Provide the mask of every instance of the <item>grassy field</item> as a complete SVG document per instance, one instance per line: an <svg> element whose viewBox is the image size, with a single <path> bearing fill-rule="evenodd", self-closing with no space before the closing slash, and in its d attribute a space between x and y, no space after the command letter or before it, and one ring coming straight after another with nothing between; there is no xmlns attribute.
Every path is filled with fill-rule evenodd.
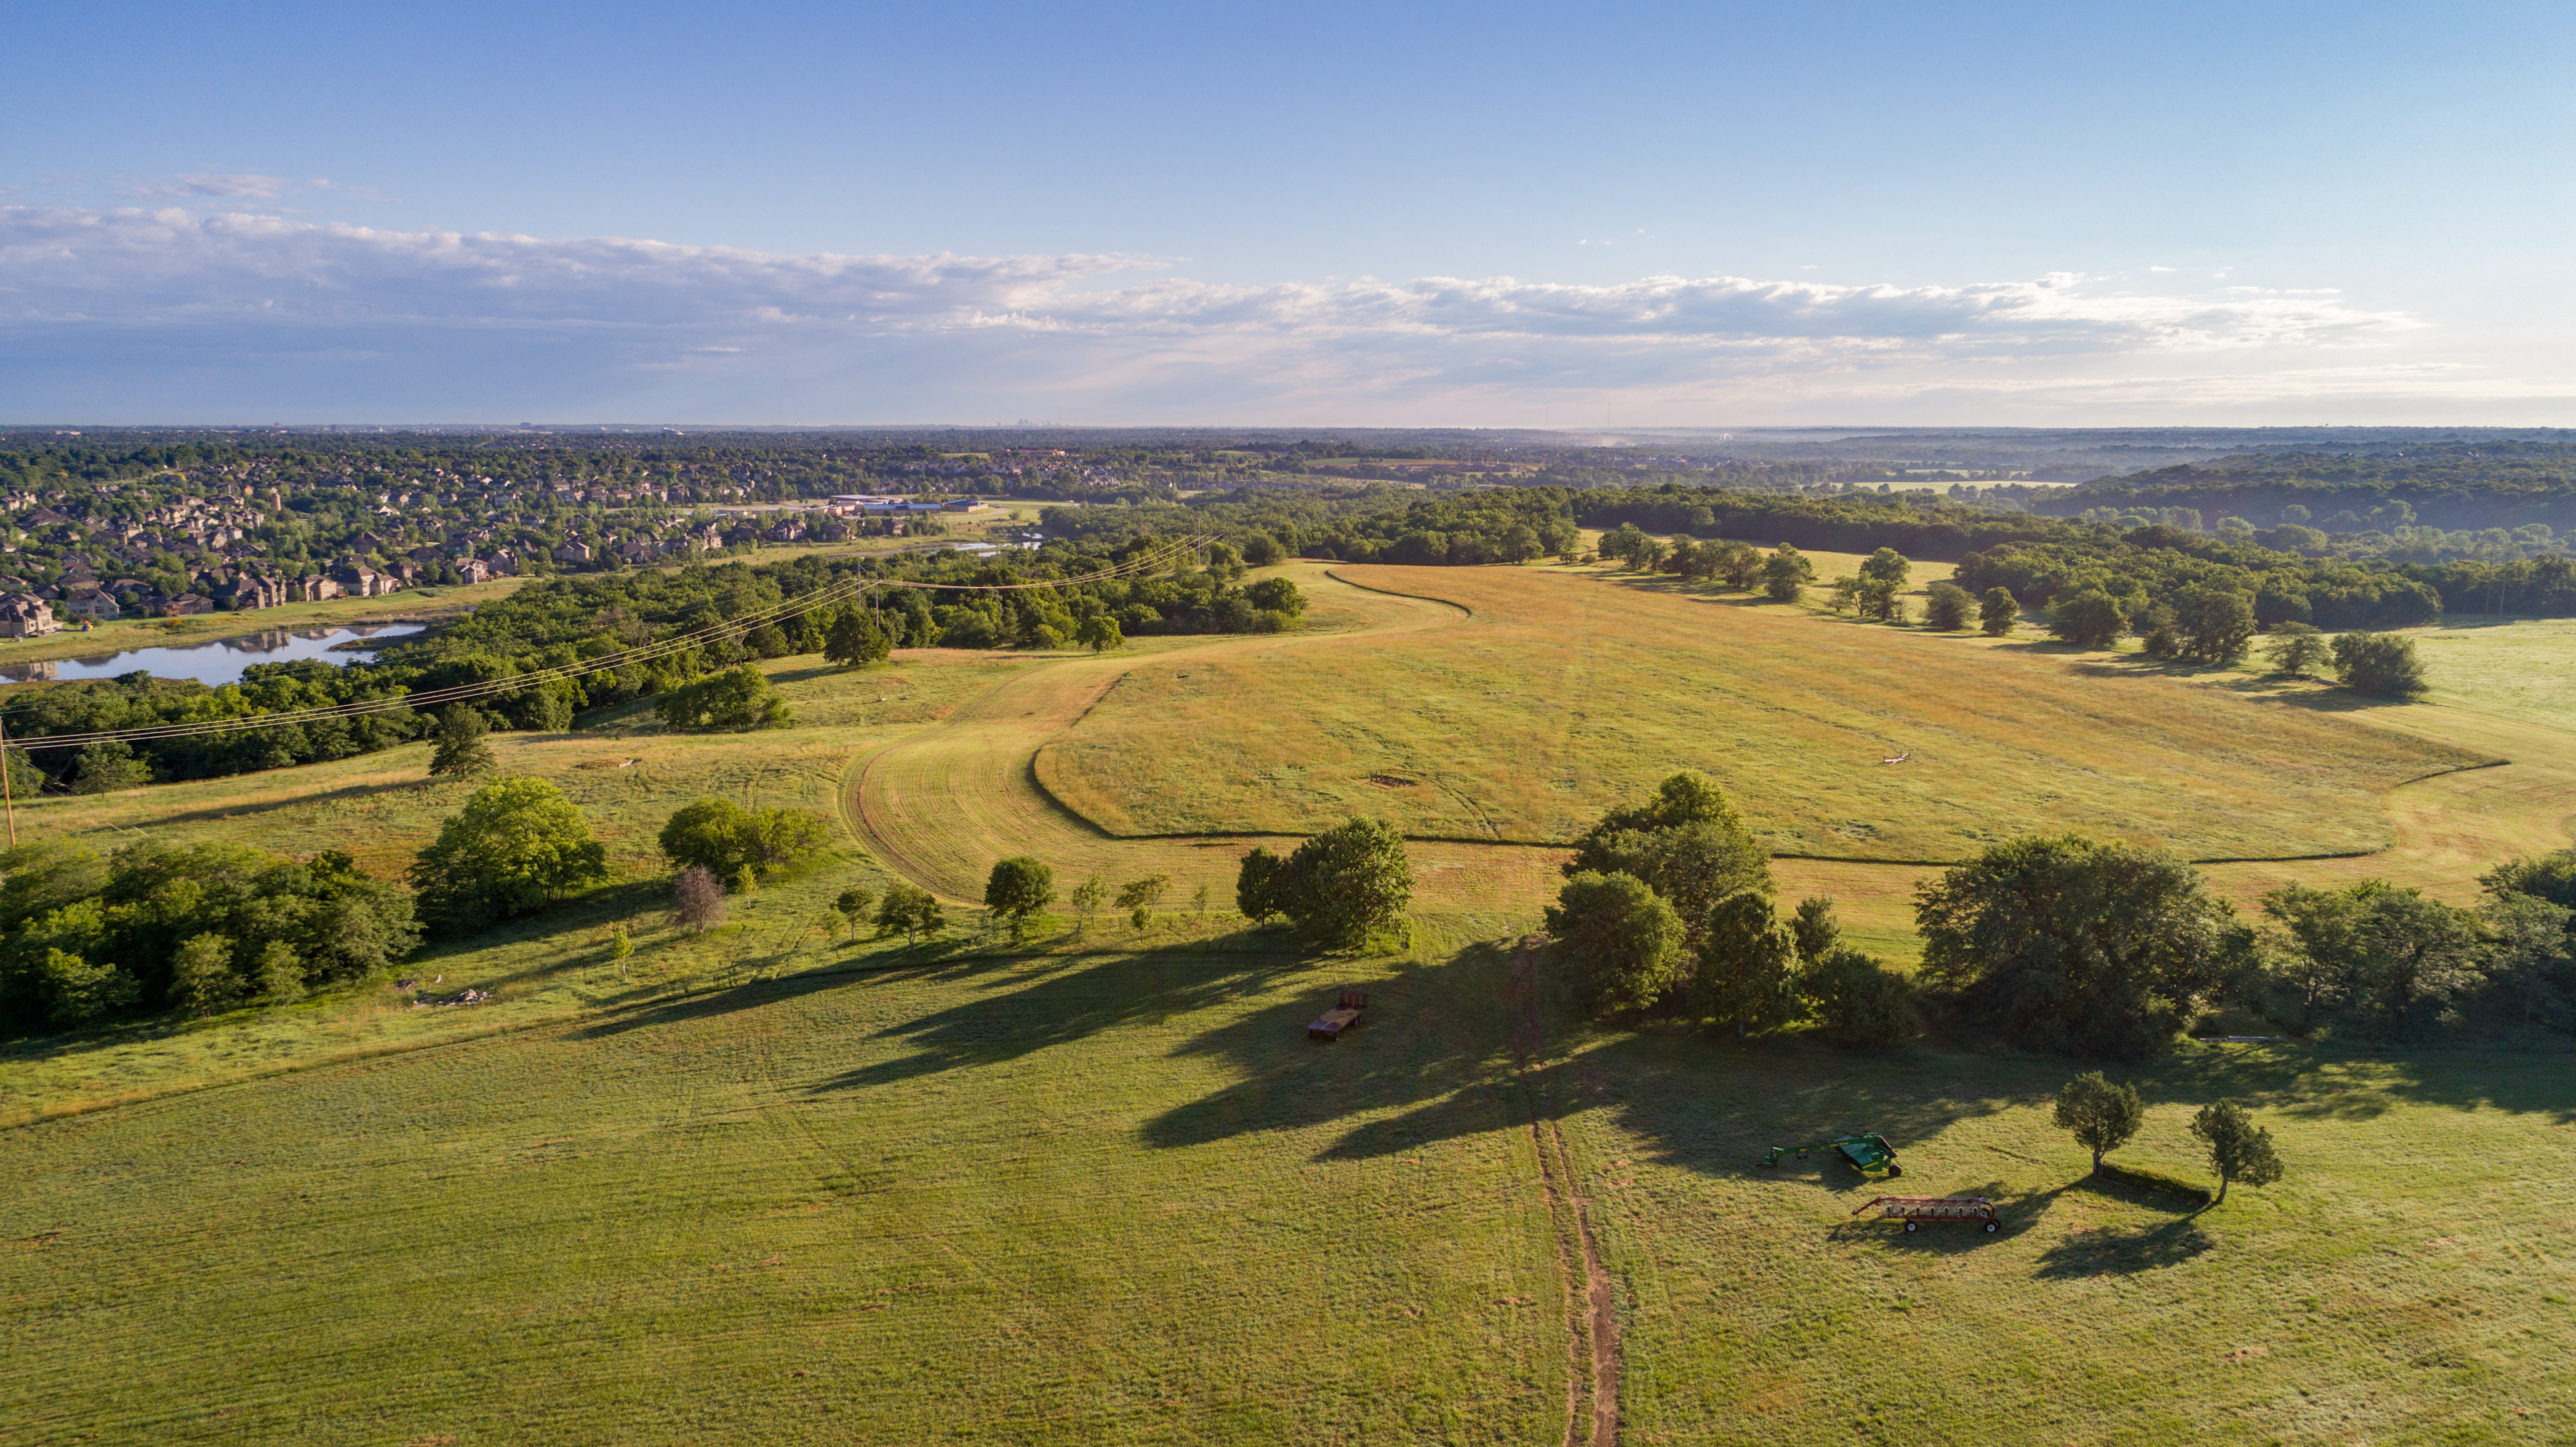
<svg viewBox="0 0 2576 1447"><path fill-rule="evenodd" d="M1551 837L1685 764L1716 772L1773 837L1883 819L1847 853L1957 852L2010 827L2130 828L2208 854L2346 838L2388 846L2364 857L2211 866L2224 892L2385 874L2461 898L2496 857L2564 844L2576 801L2576 738L2549 706L2550 625L2425 633L2437 703L2361 709L2309 686L1888 629L1576 569L1401 570L1293 565L1313 626L1284 637L1146 639L1123 656L920 653L857 675L802 657L767 664L801 723L758 736L667 737L633 706L565 735L495 735L504 770L557 780L609 843L618 882L554 914L423 953L403 973L497 992L476 1008L414 1008L381 982L288 1007L0 1047L1 1297L14 1330L0 1410L9 1442L1092 1442L1573 1442L1588 1419L1587 1240L1601 1264L1622 1442L2544 1442L2576 1438L2576 1225L2548 1184L2576 1129L2568 1056L2203 1046L2134 1072L2152 1115L2125 1160L2197 1177L2183 1122L2206 1099L2246 1102L2276 1131L2291 1177L2211 1210L2091 1183L2045 1104L2071 1063L1932 1040L1888 1056L1586 1026L1511 960L1564 854L1535 844L1416 843L1418 943L1397 957L1305 960L1225 912L1246 829L1296 829L1339 808ZM391 875L462 799L413 746L360 760L22 807L31 834L346 849ZM826 919L834 892L903 875L969 903L993 857L1023 851L1078 879L1176 876L1151 932L1049 919L1025 947L959 932L935 947L847 943ZM707 794L836 813L840 856L734 901L730 924L700 936L670 926L654 834L672 809ZM1980 1192L2003 1204L2004 1232L1902 1231L1848 1213L1872 1194L1844 1167L1751 1168L1759 1149L1854 1129L1891 1136L1913 1192ZM1907 959L1912 865L1783 859L1783 893L1833 893L1860 944ZM1299 1028L1344 984L1372 991L1371 1022L1329 1049ZM1178 827L1124 839L1084 818L1113 810ZM1263 779L1279 759L1309 764L1302 793ZM603 947L617 925L640 946L622 968Z"/></svg>
<svg viewBox="0 0 2576 1447"><path fill-rule="evenodd" d="M1566 1369L1548 1220L1511 1095L1454 1088L1494 1073L1502 1036L1484 954L1310 966L1285 955L1184 948L1011 960L873 951L830 971L652 1003L584 1021L0 1133L0 1158L18 1183L0 1210L0 1293L13 1329L0 1413L12 1442L883 1442L1536 1442L1552 1433ZM1382 1022L1329 1051L1308 1045L1300 1028L1333 986L1358 979L1380 994ZM1444 1128L1416 1131L1407 1113L1436 1096Z"/></svg>
<svg viewBox="0 0 2576 1447"><path fill-rule="evenodd" d="M1352 649L1252 650L1125 672L1073 728L1038 751L1036 773L1056 799L1112 835L1304 831L1355 813L1381 814L1416 836L1543 843L1567 841L1603 810L1685 766L1717 778L1774 853L1889 860L1951 860L2014 834L2053 828L2167 844L2197 858L2309 855L2375 850L2390 840L2379 797L2396 784L2483 761L2474 751L2372 728L2290 703L2266 706L2190 682L2139 676L2110 686L2037 643L1894 630L1723 594L1613 583L1583 570L1337 567L1349 584L1446 600L1473 615Z"/></svg>

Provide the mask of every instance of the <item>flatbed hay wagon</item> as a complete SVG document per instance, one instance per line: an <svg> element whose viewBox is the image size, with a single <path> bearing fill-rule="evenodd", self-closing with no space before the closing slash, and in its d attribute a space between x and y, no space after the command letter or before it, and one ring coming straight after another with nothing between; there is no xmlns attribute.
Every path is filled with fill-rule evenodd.
<svg viewBox="0 0 2576 1447"><path fill-rule="evenodd" d="M1307 1037L1314 1041L1336 1041L1341 1033L1357 1024L1367 1003L1366 992L1354 989L1346 989L1340 992L1338 1004L1307 1026Z"/></svg>
<svg viewBox="0 0 2576 1447"><path fill-rule="evenodd" d="M1908 1232L1917 1231L1922 1221L1960 1221L1981 1223L1984 1231L1991 1233L2000 1230L2000 1221L1990 1200L1982 1197L1916 1197L1880 1196L1854 1209L1853 1216L1874 1210L1880 1218L1902 1219Z"/></svg>

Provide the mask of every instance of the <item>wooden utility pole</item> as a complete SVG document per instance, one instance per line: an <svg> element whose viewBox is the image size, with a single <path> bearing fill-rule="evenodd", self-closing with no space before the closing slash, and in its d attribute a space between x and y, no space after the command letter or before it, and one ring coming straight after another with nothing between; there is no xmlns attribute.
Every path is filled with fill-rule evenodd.
<svg viewBox="0 0 2576 1447"><path fill-rule="evenodd" d="M10 783L4 719L0 719L0 809L5 809L10 846L15 849L17 842L14 820L14 803Z"/></svg>

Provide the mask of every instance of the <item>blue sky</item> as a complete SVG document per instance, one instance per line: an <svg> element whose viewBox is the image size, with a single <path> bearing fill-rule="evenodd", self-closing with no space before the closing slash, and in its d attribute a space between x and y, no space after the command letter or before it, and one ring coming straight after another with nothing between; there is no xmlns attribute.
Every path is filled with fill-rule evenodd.
<svg viewBox="0 0 2576 1447"><path fill-rule="evenodd" d="M2576 422L2576 365L2566 360L2576 11L2539 5L1139 6L66 6L14 6L0 25L14 85L0 175L0 421L1121 421L1470 424Z"/></svg>

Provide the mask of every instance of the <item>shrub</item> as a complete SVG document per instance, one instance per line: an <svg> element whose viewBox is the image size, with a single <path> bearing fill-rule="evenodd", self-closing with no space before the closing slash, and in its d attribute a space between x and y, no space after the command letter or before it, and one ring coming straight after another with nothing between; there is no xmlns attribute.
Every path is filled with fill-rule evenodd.
<svg viewBox="0 0 2576 1447"><path fill-rule="evenodd" d="M883 938L897 932L903 933L909 945L923 935L936 936L946 928L944 911L939 901L927 891L906 883L899 882L890 886L878 909L876 920L878 937Z"/></svg>
<svg viewBox="0 0 2576 1447"><path fill-rule="evenodd" d="M1565 875L1625 873L1642 880L1673 905L1694 933L1718 900L1747 890L1767 894L1772 886L1767 853L1756 844L1718 787L1702 775L1687 770L1664 779L1655 797L1641 805L1608 811L1576 841L1573 857L1563 868Z"/></svg>
<svg viewBox="0 0 2576 1447"><path fill-rule="evenodd" d="M2343 685L2365 695L2405 699L2423 692L2428 685L2412 640L2396 634L2359 632L2341 634L2334 639L2331 655L2332 665Z"/></svg>
<svg viewBox="0 0 2576 1447"><path fill-rule="evenodd" d="M1977 605L1968 593L1953 583L1944 581L1933 583L1927 590L1925 606L1925 622L1929 627L1942 631L1959 631L1967 628L1969 617Z"/></svg>
<svg viewBox="0 0 2576 1447"><path fill-rule="evenodd" d="M1685 932L1679 914L1644 882L1626 874L1583 871L1563 885L1557 902L1545 911L1546 928L1567 950L1578 971L1578 993L1585 1007L1602 1016L1647 1009L1680 982Z"/></svg>
<svg viewBox="0 0 2576 1447"><path fill-rule="evenodd" d="M2322 634L2315 627L2303 622L2287 621L2276 625L2266 655L2266 661L2273 672L2292 677L2310 677L2329 657L2329 649Z"/></svg>
<svg viewBox="0 0 2576 1447"><path fill-rule="evenodd" d="M863 886L854 886L842 891L834 900L834 910L842 919L846 927L854 937L858 926L868 921L876 899L874 892Z"/></svg>
<svg viewBox="0 0 2576 1447"><path fill-rule="evenodd" d="M1280 876L1286 862L1264 846L1256 846L1244 856L1239 868L1236 895L1237 911L1257 925L1285 913L1280 888Z"/></svg>
<svg viewBox="0 0 2576 1447"><path fill-rule="evenodd" d="M673 915L675 922L699 933L723 923L727 912L726 891L720 879L709 869L700 865L690 865L681 870L673 885Z"/></svg>
<svg viewBox="0 0 2576 1447"><path fill-rule="evenodd" d="M1784 541L1765 562L1762 571L1765 593L1772 601L1790 603L1799 601L1803 595L1804 585L1814 579L1813 561Z"/></svg>
<svg viewBox="0 0 2576 1447"><path fill-rule="evenodd" d="M786 808L747 809L731 800L709 798L684 807L671 815L657 838L661 850L675 867L702 866L720 879L774 874L823 854L831 837L829 822L809 811Z"/></svg>
<svg viewBox="0 0 2576 1447"><path fill-rule="evenodd" d="M1910 982L1875 958L1855 949L1837 946L1824 950L1800 971L1795 982L1807 1014L1822 1038L1841 1046L1887 1048L1901 1043L1914 1029L1914 991Z"/></svg>

